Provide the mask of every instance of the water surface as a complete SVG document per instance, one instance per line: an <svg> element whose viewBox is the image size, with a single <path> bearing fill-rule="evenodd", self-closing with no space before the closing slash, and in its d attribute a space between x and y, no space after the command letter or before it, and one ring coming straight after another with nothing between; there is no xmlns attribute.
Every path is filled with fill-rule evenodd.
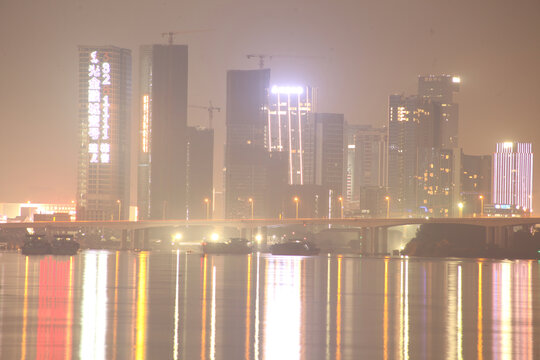
<svg viewBox="0 0 540 360"><path fill-rule="evenodd" d="M500 261L452 259L372 258L353 256L280 257L263 254L205 256L175 252L136 253L86 250L74 257L52 256L24 256L14 252L0 252L0 359L50 359L302 359L513 359L540 359L540 267L537 261Z"/></svg>

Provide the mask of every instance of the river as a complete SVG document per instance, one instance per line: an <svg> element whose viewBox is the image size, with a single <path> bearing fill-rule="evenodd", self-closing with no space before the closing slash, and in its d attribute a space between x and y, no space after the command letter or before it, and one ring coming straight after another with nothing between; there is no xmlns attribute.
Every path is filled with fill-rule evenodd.
<svg viewBox="0 0 540 360"><path fill-rule="evenodd" d="M177 251L141 253L87 250L73 257L51 256L24 256L14 252L0 252L0 358L5 359L265 359L534 359L540 358L540 267L538 261L495 261L476 259L436 259L393 257L328 256L302 257L273 256L265 254L204 256Z"/></svg>

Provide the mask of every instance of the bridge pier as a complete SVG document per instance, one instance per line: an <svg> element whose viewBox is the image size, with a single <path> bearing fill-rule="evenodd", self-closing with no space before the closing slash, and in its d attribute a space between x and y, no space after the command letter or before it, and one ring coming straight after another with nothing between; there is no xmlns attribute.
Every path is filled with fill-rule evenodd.
<svg viewBox="0 0 540 360"><path fill-rule="evenodd" d="M513 226L486 226L485 231L486 236L485 237L485 241L486 245L492 245L501 248L509 248L511 239L513 232Z"/></svg>
<svg viewBox="0 0 540 360"><path fill-rule="evenodd" d="M379 227L379 239L378 243L377 252L379 254L387 254L388 252L388 228L386 227Z"/></svg>

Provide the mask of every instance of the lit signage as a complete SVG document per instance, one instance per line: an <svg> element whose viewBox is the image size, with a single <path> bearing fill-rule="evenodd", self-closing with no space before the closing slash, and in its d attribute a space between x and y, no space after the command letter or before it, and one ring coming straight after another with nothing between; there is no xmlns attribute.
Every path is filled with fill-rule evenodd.
<svg viewBox="0 0 540 360"><path fill-rule="evenodd" d="M460 77L455 76L452 78L452 82L455 83L460 83L461 81Z"/></svg>
<svg viewBox="0 0 540 360"><path fill-rule="evenodd" d="M88 70L88 135L89 139L88 152L90 156L90 163L110 163L110 145L109 128L110 108L109 95L111 91L111 84L110 63L99 59L97 50L90 53L90 58ZM107 54L101 58L108 58Z"/></svg>
<svg viewBox="0 0 540 360"><path fill-rule="evenodd" d="M143 108L142 131L142 150L144 153L148 153L149 147L149 95L144 95L143 98Z"/></svg>
<svg viewBox="0 0 540 360"><path fill-rule="evenodd" d="M305 91L304 90L302 86L277 86L275 85L271 87L271 93L274 94L291 94L297 95L301 94Z"/></svg>

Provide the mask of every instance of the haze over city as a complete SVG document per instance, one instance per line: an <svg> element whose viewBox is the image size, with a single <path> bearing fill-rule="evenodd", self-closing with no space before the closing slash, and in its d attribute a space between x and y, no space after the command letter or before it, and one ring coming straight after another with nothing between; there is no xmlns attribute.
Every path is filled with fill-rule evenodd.
<svg viewBox="0 0 540 360"><path fill-rule="evenodd" d="M136 100L138 85L138 49L141 44L167 43L160 33L171 31L186 32L175 36L174 43L189 45L189 75L188 104L207 105L210 99L215 106L225 107L225 78L227 69L258 69L257 59L247 60L246 54L267 54L275 56L266 63L272 71L271 83L306 84L319 88L319 111L343 113L348 124L386 125L388 120L388 96L394 93L415 94L418 74L457 74L461 76L461 87L456 99L460 106L459 129L460 145L467 154L492 154L497 142L509 140L533 143L533 152L539 144L536 140L540 128L536 106L540 89L540 72L537 66L540 55L540 4L536 1L449 2L442 5L427 1L371 3L356 2L280 1L269 3L245 1L174 2L124 1L94 3L58 1L53 3L3 1L0 7L0 74L3 80L0 85L1 118L0 145L1 160L0 199L4 202L69 202L75 198L78 137L77 104L77 46L83 44L94 45L114 45L133 50L132 149L137 143L139 105ZM216 130L214 176L215 187L221 188L225 113L215 114L214 122ZM190 107L188 114L188 125L207 125L207 112ZM539 182L535 180L534 198L538 209ZM534 173L540 174L538 161Z"/></svg>

